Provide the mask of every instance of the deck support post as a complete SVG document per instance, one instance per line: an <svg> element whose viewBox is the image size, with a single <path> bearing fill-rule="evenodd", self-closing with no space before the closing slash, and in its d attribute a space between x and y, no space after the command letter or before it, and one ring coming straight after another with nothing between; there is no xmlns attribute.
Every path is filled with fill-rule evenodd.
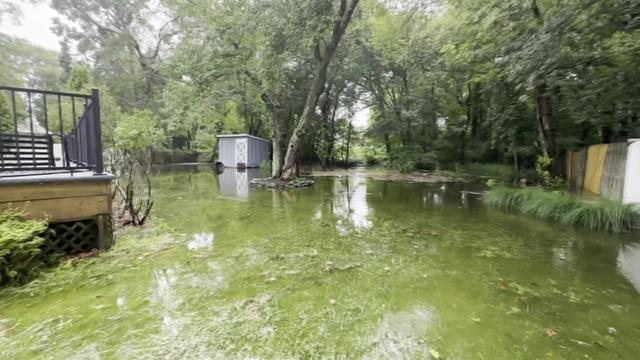
<svg viewBox="0 0 640 360"><path fill-rule="evenodd" d="M111 215L106 214L104 215L98 215L96 219L98 228L98 246L99 250L105 250L110 249L114 242L113 239L112 222Z"/></svg>

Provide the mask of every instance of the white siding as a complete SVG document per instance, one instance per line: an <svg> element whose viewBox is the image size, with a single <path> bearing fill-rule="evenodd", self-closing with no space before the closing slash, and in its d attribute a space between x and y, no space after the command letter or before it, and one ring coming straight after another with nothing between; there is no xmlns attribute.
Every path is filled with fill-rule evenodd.
<svg viewBox="0 0 640 360"><path fill-rule="evenodd" d="M218 137L218 160L226 167L237 168L236 157L236 139L246 139L248 147L248 154L246 166L250 168L258 168L263 160L269 160L271 152L271 143L267 140L261 139L251 136L237 135L239 136L228 136Z"/></svg>
<svg viewBox="0 0 640 360"><path fill-rule="evenodd" d="M270 153L270 143L260 140L253 138L249 138L249 148L248 167L260 167L263 160L269 159Z"/></svg>
<svg viewBox="0 0 640 360"><path fill-rule="evenodd" d="M218 157L220 162L226 167L236 167L235 158L235 138L218 138Z"/></svg>

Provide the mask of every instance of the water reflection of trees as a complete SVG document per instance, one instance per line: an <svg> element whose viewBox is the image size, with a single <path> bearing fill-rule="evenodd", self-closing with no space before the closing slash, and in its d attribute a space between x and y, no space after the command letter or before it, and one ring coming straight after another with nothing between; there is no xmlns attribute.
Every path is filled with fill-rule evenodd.
<svg viewBox="0 0 640 360"><path fill-rule="evenodd" d="M363 231L371 229L372 223L370 216L372 212L367 202L367 182L365 178L361 176L349 176L351 177L336 178L333 180L332 197L332 204L331 208L332 212L336 217L336 230L341 234L346 236L349 232L350 227L358 231Z"/></svg>

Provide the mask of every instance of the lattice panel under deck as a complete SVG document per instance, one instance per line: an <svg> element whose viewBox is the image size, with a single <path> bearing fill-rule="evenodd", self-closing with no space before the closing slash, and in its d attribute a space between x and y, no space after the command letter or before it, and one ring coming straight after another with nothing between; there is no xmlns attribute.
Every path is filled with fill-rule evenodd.
<svg viewBox="0 0 640 360"><path fill-rule="evenodd" d="M99 237L97 219L87 219L78 221L58 223L51 224L50 227L55 233L46 236L47 241L44 246L44 252L60 252L68 254L75 254L90 251L99 247L98 239Z"/></svg>

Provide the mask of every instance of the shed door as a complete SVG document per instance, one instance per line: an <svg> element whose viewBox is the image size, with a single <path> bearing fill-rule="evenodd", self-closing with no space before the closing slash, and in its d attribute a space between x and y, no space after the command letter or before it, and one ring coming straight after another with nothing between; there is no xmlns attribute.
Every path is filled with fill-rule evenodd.
<svg viewBox="0 0 640 360"><path fill-rule="evenodd" d="M240 138L236 140L235 146L236 162L236 167L243 168L247 166L248 158L248 143L247 138Z"/></svg>

